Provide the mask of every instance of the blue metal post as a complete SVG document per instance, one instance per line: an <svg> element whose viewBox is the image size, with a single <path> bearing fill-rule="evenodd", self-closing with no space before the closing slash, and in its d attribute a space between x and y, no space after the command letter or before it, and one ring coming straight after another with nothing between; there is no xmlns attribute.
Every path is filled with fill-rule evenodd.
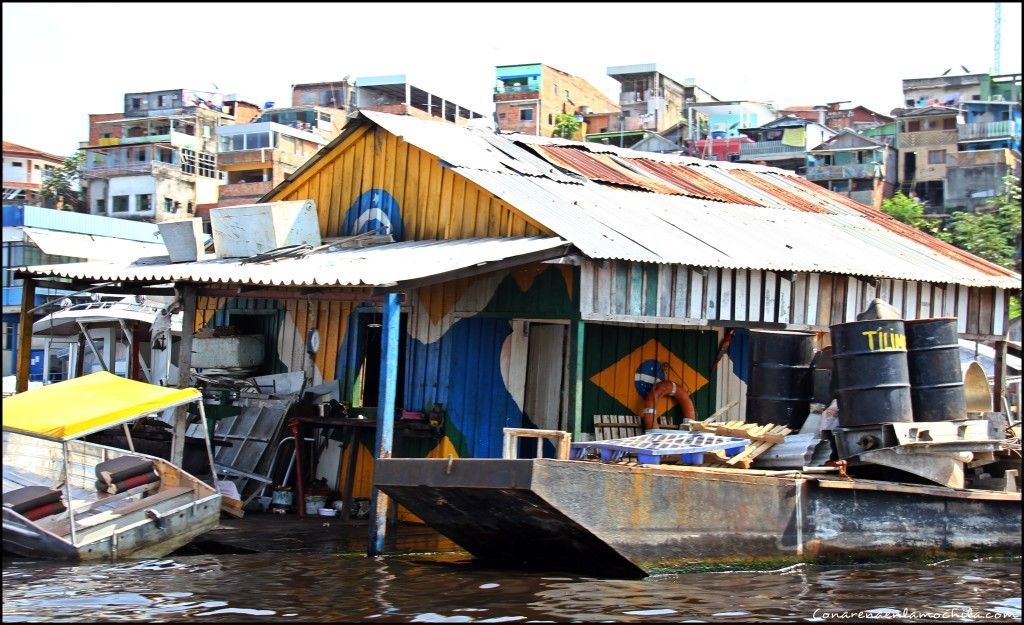
<svg viewBox="0 0 1024 625"><path fill-rule="evenodd" d="M392 293L386 295L383 306L381 361L376 428L375 456L377 460L390 458L392 454L392 443L394 424L394 411L396 398L400 308L398 294ZM388 497L374 486L371 490L370 515L372 523L369 529L368 556L380 555L383 551L388 511Z"/></svg>

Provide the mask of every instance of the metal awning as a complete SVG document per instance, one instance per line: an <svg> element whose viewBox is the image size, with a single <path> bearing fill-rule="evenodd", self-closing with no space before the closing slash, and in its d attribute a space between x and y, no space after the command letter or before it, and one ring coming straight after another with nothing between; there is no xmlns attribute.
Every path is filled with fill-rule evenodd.
<svg viewBox="0 0 1024 625"><path fill-rule="evenodd" d="M162 254L166 254L166 247L161 243L149 243L111 237L43 229L25 226L22 230L24 237L32 242L46 254L54 256L63 256L93 260L132 259Z"/></svg>
<svg viewBox="0 0 1024 625"><path fill-rule="evenodd" d="M43 265L16 269L18 275L33 277L57 277L86 281L165 283L179 282L220 285L251 285L309 287L351 287L412 288L524 264L558 258L567 254L571 244L557 237L513 237L452 240L413 241L385 244L369 247L319 251L297 258L288 258L271 262L249 262L240 258L220 259L210 254L195 262L171 263L166 256L129 260Z"/></svg>

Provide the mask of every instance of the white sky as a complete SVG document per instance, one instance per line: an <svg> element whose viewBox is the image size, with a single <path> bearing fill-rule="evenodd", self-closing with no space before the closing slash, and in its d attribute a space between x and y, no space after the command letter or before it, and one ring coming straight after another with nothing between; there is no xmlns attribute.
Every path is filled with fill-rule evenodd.
<svg viewBox="0 0 1024 625"><path fill-rule="evenodd" d="M290 103L290 84L372 75L406 74L412 83L488 116L493 111L494 65L542 62L584 78L614 98L619 84L606 75L607 66L654 62L673 79L695 78L698 85L719 98L773 101L778 107L849 100L886 114L901 103L901 79L941 75L946 69L965 66L975 74L992 69L994 3L762 4L725 3L411 4L117 3L36 4L3 3L3 139L60 155L71 154L88 135L88 114L119 112L125 92L188 88L234 93L253 102ZM1021 3L1002 3L1002 73L1021 72Z"/></svg>

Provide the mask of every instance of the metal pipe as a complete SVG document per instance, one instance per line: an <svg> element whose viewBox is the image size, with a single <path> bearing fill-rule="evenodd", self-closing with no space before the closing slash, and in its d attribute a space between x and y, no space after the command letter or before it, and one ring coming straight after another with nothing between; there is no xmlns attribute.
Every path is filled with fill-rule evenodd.
<svg viewBox="0 0 1024 625"><path fill-rule="evenodd" d="M109 369L106 364L105 360L98 351L88 331L80 320L75 320L93 353L99 361L103 370L109 372Z"/></svg>
<svg viewBox="0 0 1024 625"><path fill-rule="evenodd" d="M203 402L202 403L201 399L197 402L199 410L201 426L204 433L204 437L211 473L211 480L210 484L216 489L216 470L211 440L212 434L208 429ZM182 413L183 415L188 413Z"/></svg>
<svg viewBox="0 0 1024 625"><path fill-rule="evenodd" d="M377 461L391 458L397 381L397 370L400 312L399 293L388 293L383 304L380 374L376 428L375 457ZM368 555L373 556L382 554L386 532L389 498L375 486L371 488L370 516L372 520L369 533Z"/></svg>
<svg viewBox="0 0 1024 625"><path fill-rule="evenodd" d="M72 545L77 548L77 541L74 516L73 502L70 481L71 483L70 466L68 455L67 441L62 441L62 450L65 479L65 491L67 499L67 503Z"/></svg>
<svg viewBox="0 0 1024 625"><path fill-rule="evenodd" d="M134 453L135 451L134 445L127 422L122 424L123 430L126 436L127 443L130 451Z"/></svg>

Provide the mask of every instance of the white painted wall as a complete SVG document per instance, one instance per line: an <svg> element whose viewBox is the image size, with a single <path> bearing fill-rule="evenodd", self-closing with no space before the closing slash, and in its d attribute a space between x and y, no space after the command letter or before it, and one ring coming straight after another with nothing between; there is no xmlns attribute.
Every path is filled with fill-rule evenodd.
<svg viewBox="0 0 1024 625"><path fill-rule="evenodd" d="M29 163L27 158L15 158L3 157L3 181L8 182L28 182L28 170ZM21 163L20 167L14 165L14 163Z"/></svg>
<svg viewBox="0 0 1024 625"><path fill-rule="evenodd" d="M107 210L109 216L142 215L152 215L152 211L145 212L138 209L136 196L140 194L153 194L153 201L156 202L156 179L152 176L121 176L109 179L109 187L107 191ZM114 213L112 209L113 204L112 197L126 194L129 198L129 209L127 213L122 212Z"/></svg>

